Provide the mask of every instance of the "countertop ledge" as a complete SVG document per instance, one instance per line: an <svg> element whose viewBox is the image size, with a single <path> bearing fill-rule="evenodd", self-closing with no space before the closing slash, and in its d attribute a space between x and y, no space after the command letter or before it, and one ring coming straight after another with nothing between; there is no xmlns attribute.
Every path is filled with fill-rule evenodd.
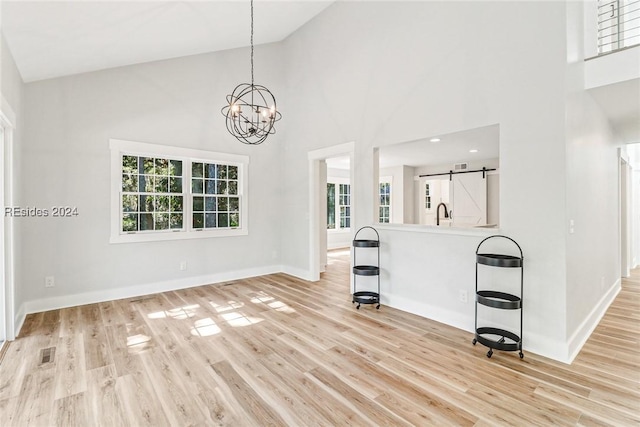
<svg viewBox="0 0 640 427"><path fill-rule="evenodd" d="M482 236L489 236L500 233L499 227L492 228L474 227L456 227L427 225L405 224L374 224L371 226L378 230L393 231L419 233L445 234L452 235L473 236L477 237Z"/></svg>

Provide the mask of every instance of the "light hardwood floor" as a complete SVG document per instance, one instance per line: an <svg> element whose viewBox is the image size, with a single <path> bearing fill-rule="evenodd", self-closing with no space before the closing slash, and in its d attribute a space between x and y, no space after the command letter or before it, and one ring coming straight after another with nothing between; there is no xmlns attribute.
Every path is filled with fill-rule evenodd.
<svg viewBox="0 0 640 427"><path fill-rule="evenodd" d="M0 426L53 425L76 426L142 426L231 425L235 426L452 425L541 425L594 425L639 426L640 420L640 271L635 271L573 364L568 366L526 352L522 361L516 353L497 352L488 360L485 347L471 345L472 334L384 306L379 311L368 305L356 310L349 300L348 259L338 251L330 256L331 265L319 283L309 283L281 274L29 315L17 340L11 343L0 368Z"/></svg>

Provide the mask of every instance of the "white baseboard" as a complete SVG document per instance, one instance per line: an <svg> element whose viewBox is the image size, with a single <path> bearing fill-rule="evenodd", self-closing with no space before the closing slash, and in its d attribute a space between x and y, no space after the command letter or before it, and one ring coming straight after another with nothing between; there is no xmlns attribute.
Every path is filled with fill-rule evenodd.
<svg viewBox="0 0 640 427"><path fill-rule="evenodd" d="M611 304L621 290L621 279L618 279L613 285L605 294L587 316L570 338L567 345L566 363L571 363L575 358L594 330L597 326Z"/></svg>
<svg viewBox="0 0 640 427"><path fill-rule="evenodd" d="M433 305L422 303L412 299L391 295L381 295L381 304L385 305L426 318L455 327L462 330L473 333L474 331L474 318L470 315L465 315Z"/></svg>
<svg viewBox="0 0 640 427"><path fill-rule="evenodd" d="M14 333L17 338L21 329L24 323L26 316L26 308L24 303L22 303L16 312L15 316L14 325L15 329Z"/></svg>
<svg viewBox="0 0 640 427"><path fill-rule="evenodd" d="M308 270L300 269L295 267L289 266L281 266L280 269L281 272L298 278L307 281L314 281L314 280L311 276L310 272Z"/></svg>
<svg viewBox="0 0 640 427"><path fill-rule="evenodd" d="M467 315L456 312L432 305L422 303L406 298L394 296L388 296L386 299L383 295L382 303L394 308L424 317L474 334L474 318L471 314ZM524 330L523 349L524 353L529 352L551 358L555 360L567 363L566 350L566 344L559 341L552 341L546 336L537 336ZM509 330L507 326L493 325L496 327L502 327ZM470 313L474 310L470 308Z"/></svg>
<svg viewBox="0 0 640 427"><path fill-rule="evenodd" d="M218 283L282 272L281 266L266 266L255 268L179 279L161 282L157 282L134 286L110 289L84 293L32 300L26 302L21 306L20 311L22 318L21 322L16 321L18 332L26 314L27 314L95 303L133 297Z"/></svg>
<svg viewBox="0 0 640 427"><path fill-rule="evenodd" d="M546 335L536 334L525 330L523 333L523 350L526 358L526 353L528 352L543 356L563 363L570 364L567 355L567 343L558 340L554 340Z"/></svg>

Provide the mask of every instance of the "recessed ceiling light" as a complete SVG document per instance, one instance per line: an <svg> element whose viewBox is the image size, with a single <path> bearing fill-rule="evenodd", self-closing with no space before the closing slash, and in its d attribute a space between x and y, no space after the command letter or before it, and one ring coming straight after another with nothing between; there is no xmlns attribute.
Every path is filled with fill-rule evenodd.
<svg viewBox="0 0 640 427"><path fill-rule="evenodd" d="M430 139L430 142L439 142L442 140L439 138L434 138Z"/></svg>
<svg viewBox="0 0 640 427"><path fill-rule="evenodd" d="M471 153L476 153L479 151L476 149L472 149L468 151Z"/></svg>

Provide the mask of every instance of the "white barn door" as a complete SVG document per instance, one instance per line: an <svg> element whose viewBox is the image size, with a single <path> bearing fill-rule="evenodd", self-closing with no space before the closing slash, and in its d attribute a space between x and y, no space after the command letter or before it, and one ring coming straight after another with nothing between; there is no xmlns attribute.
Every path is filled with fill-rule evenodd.
<svg viewBox="0 0 640 427"><path fill-rule="evenodd" d="M453 183L452 187L453 197L452 209L453 211L453 223L456 225L486 225L487 217L487 180L483 177L481 173L468 173L466 174L454 174L452 179Z"/></svg>

